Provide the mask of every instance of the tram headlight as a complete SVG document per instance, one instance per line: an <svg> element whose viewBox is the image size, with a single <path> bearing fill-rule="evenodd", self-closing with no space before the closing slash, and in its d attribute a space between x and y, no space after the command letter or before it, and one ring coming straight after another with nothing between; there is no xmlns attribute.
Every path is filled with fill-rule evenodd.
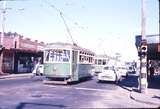
<svg viewBox="0 0 160 109"><path fill-rule="evenodd" d="M53 68L54 73L57 69L56 67L53 67Z"/></svg>

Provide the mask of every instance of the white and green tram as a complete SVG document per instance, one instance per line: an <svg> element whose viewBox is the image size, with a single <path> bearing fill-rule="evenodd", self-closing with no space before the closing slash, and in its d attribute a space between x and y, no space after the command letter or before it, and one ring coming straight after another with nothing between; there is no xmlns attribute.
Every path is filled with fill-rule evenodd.
<svg viewBox="0 0 160 109"><path fill-rule="evenodd" d="M61 83L66 84L69 82L78 81L82 78L88 77L92 77L92 69L94 65L94 52L91 51L87 49L80 47L79 46L67 43L50 43L52 44L47 44L47 45L44 50L44 68L45 82L57 83Z"/></svg>

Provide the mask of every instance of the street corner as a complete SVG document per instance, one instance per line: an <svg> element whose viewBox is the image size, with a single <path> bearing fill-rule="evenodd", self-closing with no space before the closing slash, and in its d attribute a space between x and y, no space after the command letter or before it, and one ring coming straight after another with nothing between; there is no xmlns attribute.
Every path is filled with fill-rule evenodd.
<svg viewBox="0 0 160 109"><path fill-rule="evenodd" d="M121 100L124 99L125 100L130 98L130 91L127 90L121 87L118 87L116 90L112 90L107 92L112 99L117 99Z"/></svg>
<svg viewBox="0 0 160 109"><path fill-rule="evenodd" d="M130 98L134 100L135 101L142 103L148 104L149 105L153 105L159 107L160 107L160 93L159 95L156 93L151 92L147 91L146 93L140 93L140 91L136 90L132 90L130 93Z"/></svg>
<svg viewBox="0 0 160 109"><path fill-rule="evenodd" d="M124 86L119 86L118 88L119 94L124 95L122 96L126 95L129 95L132 89L132 88Z"/></svg>

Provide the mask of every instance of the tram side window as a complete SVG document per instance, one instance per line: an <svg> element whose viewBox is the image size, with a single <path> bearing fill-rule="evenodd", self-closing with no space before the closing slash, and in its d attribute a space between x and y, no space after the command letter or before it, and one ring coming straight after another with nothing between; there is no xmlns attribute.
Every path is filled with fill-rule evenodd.
<svg viewBox="0 0 160 109"><path fill-rule="evenodd" d="M91 63L91 57L89 57L89 63Z"/></svg>
<svg viewBox="0 0 160 109"><path fill-rule="evenodd" d="M45 61L49 61L49 51L47 52L45 52Z"/></svg>
<svg viewBox="0 0 160 109"><path fill-rule="evenodd" d="M84 62L87 63L87 56L84 56Z"/></svg>
<svg viewBox="0 0 160 109"><path fill-rule="evenodd" d="M82 62L84 61L84 56L80 55L79 59L81 63Z"/></svg>
<svg viewBox="0 0 160 109"><path fill-rule="evenodd" d="M89 63L89 57L88 56L84 56L84 63Z"/></svg>
<svg viewBox="0 0 160 109"><path fill-rule="evenodd" d="M80 62L82 57L82 56L80 54L79 59Z"/></svg>
<svg viewBox="0 0 160 109"><path fill-rule="evenodd" d="M95 64L99 64L97 62L97 59L95 59Z"/></svg>
<svg viewBox="0 0 160 109"><path fill-rule="evenodd" d="M93 59L92 57L89 57L89 63L92 63Z"/></svg>
<svg viewBox="0 0 160 109"><path fill-rule="evenodd" d="M85 53L81 54L79 56L79 62L88 64L89 63L93 63L94 61L93 57L90 56L92 55ZM80 53L82 53L81 51Z"/></svg>

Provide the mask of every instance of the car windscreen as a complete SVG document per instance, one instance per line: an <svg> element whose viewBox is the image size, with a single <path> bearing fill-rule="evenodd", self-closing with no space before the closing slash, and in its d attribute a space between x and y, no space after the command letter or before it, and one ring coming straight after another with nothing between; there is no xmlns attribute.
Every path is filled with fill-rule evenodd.
<svg viewBox="0 0 160 109"><path fill-rule="evenodd" d="M105 68L104 66L104 70L113 70L113 67L106 66Z"/></svg>
<svg viewBox="0 0 160 109"><path fill-rule="evenodd" d="M126 69L126 67L118 67L118 69Z"/></svg>

